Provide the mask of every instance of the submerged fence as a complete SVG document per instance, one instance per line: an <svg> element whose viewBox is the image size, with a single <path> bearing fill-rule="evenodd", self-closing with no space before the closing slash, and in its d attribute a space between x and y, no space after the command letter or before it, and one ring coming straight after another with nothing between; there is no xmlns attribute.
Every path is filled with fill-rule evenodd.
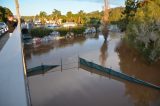
<svg viewBox="0 0 160 106"><path fill-rule="evenodd" d="M123 73L118 72L111 69L107 68L104 67L99 65L92 62L90 62L82 58L79 58L79 63L86 66L97 70L98 71L104 72L111 75L122 79L125 80L139 84L150 87L156 89L160 90L160 87L155 85L148 82L146 82L142 80L129 76Z"/></svg>
<svg viewBox="0 0 160 106"><path fill-rule="evenodd" d="M28 76L31 76L39 74L45 74L46 72L48 73L57 71L61 71L73 69L77 68L77 69L81 68L80 65L83 65L90 68L95 69L95 71L99 72L103 72L118 78L122 78L121 79L129 81L135 83L150 87L156 89L160 90L160 86L155 85L151 83L138 79L134 77L132 77L123 73L115 71L109 68L104 67L100 65L94 63L86 60L82 58L78 57L78 60L67 63L63 63L62 60L62 58L59 65L44 65L43 68L43 70L41 69L42 67L42 66L40 66L30 69L27 70ZM60 69L56 69L52 70L50 70L57 67L57 68L59 67ZM69 67L65 68L65 66L69 66L68 65L72 67ZM79 66L74 65L72 64L76 64ZM46 71L44 71L44 70L48 70ZM47 67L44 67L45 66Z"/></svg>
<svg viewBox="0 0 160 106"><path fill-rule="evenodd" d="M78 64L79 66L78 59L75 60L77 61L73 61L69 62L67 60L67 63L63 62L61 57L60 61L61 62L54 65L53 64L51 65L47 65L42 63L41 65L30 68L27 69L27 77L34 76L34 75L38 75L42 74L43 75L47 73L53 73L51 72L61 71L61 72L65 70L78 69L79 69L79 68ZM67 67L68 66L70 67Z"/></svg>

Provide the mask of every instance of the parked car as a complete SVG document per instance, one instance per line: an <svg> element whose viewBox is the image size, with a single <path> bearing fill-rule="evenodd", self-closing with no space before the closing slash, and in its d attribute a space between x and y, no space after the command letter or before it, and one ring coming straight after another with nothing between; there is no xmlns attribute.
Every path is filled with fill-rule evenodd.
<svg viewBox="0 0 160 106"><path fill-rule="evenodd" d="M3 28L6 33L8 30L8 26L3 22L0 22L0 27L2 30Z"/></svg>
<svg viewBox="0 0 160 106"><path fill-rule="evenodd" d="M0 28L0 37L2 34L2 28Z"/></svg>
<svg viewBox="0 0 160 106"><path fill-rule="evenodd" d="M1 26L0 28L0 36L5 33L5 28L4 30Z"/></svg>

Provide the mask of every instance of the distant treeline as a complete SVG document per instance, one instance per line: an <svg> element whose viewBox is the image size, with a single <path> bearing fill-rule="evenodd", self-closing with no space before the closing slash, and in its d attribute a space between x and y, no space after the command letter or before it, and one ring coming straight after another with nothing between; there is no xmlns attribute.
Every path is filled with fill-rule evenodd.
<svg viewBox="0 0 160 106"><path fill-rule="evenodd" d="M22 18L26 21L31 20L35 20L40 19L42 23L45 23L45 20L53 20L58 21L56 20L62 19L62 22L74 22L78 24L87 24L91 23L98 24L100 23L103 16L104 11L95 11L88 13L87 13L82 10L81 9L78 13L74 14L70 11L65 14L67 15L63 15L62 16L61 11L54 9L52 13L53 14L47 14L46 12L42 11L38 14L35 16L22 16ZM113 24L119 23L122 17L122 13L124 9L123 7L119 7L111 9L110 10L109 15L110 13L109 22Z"/></svg>
<svg viewBox="0 0 160 106"><path fill-rule="evenodd" d="M62 15L61 12L61 11L54 9L52 13L50 14L45 13L47 12L42 11L38 14L35 16L25 16L21 17L26 21L31 20L36 20L40 19L42 23L45 23L45 20L53 20L58 21L60 18L62 21L63 22L74 22L78 24L85 24L93 19L98 20L96 21L100 21L103 14L103 12L96 11L88 13L83 12L85 11L80 10L78 13L74 14L70 11L69 12L68 11L66 15Z"/></svg>

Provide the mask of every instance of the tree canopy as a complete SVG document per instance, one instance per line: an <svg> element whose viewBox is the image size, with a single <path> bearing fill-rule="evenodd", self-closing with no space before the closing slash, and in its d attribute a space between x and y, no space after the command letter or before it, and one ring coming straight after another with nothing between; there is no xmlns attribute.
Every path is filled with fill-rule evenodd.
<svg viewBox="0 0 160 106"><path fill-rule="evenodd" d="M56 9L54 9L51 14L47 14L45 11L41 11L40 13L35 16L22 16L22 18L26 21L32 20L31 21L36 19L40 19L42 23L45 23L45 20L50 20L59 21L57 20L62 19L62 22L75 22L75 23L84 25L89 24L89 25L94 24L97 22L100 22L101 18L102 18L103 12L95 11L88 13L87 13L82 10L78 11L80 12L74 13L71 11L69 11L65 14L67 15L63 15L60 13L62 12ZM94 22L92 21L95 20Z"/></svg>
<svg viewBox="0 0 160 106"><path fill-rule="evenodd" d="M7 22L7 20L8 16L12 16L14 14L10 11L11 10L5 7L0 6L0 21Z"/></svg>
<svg viewBox="0 0 160 106"><path fill-rule="evenodd" d="M54 20L58 20L61 16L61 11L60 11L56 9L53 10L51 15Z"/></svg>

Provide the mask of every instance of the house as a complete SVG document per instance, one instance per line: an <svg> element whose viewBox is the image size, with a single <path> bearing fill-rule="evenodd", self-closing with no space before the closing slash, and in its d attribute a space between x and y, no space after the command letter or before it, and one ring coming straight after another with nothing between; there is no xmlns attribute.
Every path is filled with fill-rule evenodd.
<svg viewBox="0 0 160 106"><path fill-rule="evenodd" d="M76 27L77 25L77 23L71 22L65 22L67 23L63 23L63 27Z"/></svg>

